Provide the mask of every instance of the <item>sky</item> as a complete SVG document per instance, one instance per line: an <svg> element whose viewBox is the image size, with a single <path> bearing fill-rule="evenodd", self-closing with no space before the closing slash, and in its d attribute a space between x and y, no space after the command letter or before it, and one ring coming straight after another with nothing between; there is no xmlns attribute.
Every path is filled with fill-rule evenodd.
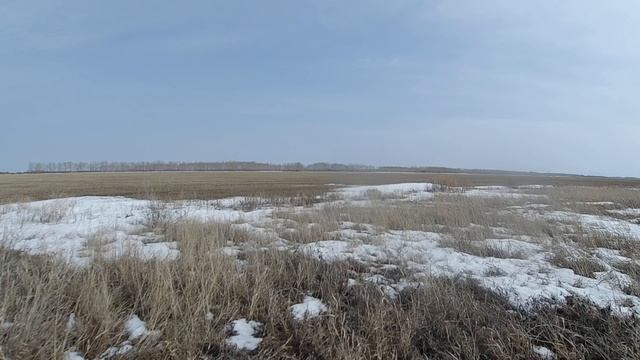
<svg viewBox="0 0 640 360"><path fill-rule="evenodd" d="M75 0L39 1L3 0L0 4L0 171L24 171L29 162L78 161L208 161L247 160L271 162L331 162L410 166L425 165L640 177L640 1L579 0L522 2L509 0L457 1L366 0L178 1L123 0L101 1Z"/></svg>

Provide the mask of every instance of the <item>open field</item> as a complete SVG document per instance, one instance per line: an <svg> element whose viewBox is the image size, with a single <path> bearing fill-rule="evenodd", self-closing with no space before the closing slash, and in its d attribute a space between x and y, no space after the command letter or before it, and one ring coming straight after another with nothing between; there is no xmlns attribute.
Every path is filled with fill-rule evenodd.
<svg viewBox="0 0 640 360"><path fill-rule="evenodd" d="M41 200L59 197L82 196L121 196L144 198L151 194L162 199L215 199L234 196L290 196L301 195L314 196L334 187L326 184L363 185L375 185L408 182L426 182L442 184L450 186L470 186L493 185L515 186L531 184L552 185L609 186L640 187L640 179L618 179L595 177L557 176L534 176L463 174L399 173L300 172L124 172L122 173L70 173L48 174L0 174L0 204L28 200Z"/></svg>
<svg viewBox="0 0 640 360"><path fill-rule="evenodd" d="M640 359L640 182L621 179L394 173L267 172L236 173L129 173L0 175L0 305L0 359L530 359Z"/></svg>

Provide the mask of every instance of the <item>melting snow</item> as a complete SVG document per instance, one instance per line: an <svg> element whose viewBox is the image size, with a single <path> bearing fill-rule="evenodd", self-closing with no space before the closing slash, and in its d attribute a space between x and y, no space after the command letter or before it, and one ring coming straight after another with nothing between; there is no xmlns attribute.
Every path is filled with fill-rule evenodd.
<svg viewBox="0 0 640 360"><path fill-rule="evenodd" d="M640 225L627 222L627 221L615 219L605 216L583 214L561 211L553 211L542 215L536 214L530 214L530 216L541 217L561 222L578 222L586 229L592 232L600 232L616 236L620 236L634 238L640 240Z"/></svg>
<svg viewBox="0 0 640 360"><path fill-rule="evenodd" d="M368 192L377 192L383 195L398 196L403 196L409 194L427 193L433 190L433 184L429 183L402 183L400 184L394 184L370 186L352 186L341 189L340 192L345 199L354 199L367 198Z"/></svg>
<svg viewBox="0 0 640 360"><path fill-rule="evenodd" d="M629 209L617 210L608 210L608 212L625 216L640 216L640 209L632 208L627 208Z"/></svg>
<svg viewBox="0 0 640 360"><path fill-rule="evenodd" d="M547 348L542 346L534 346L533 350L541 359L546 360L552 360L556 357L554 352Z"/></svg>
<svg viewBox="0 0 640 360"><path fill-rule="evenodd" d="M14 323L13 322L5 321L4 322L0 322L0 330L5 331L9 331L14 325Z"/></svg>
<svg viewBox="0 0 640 360"><path fill-rule="evenodd" d="M245 319L234 320L230 325L229 329L232 335L225 340L226 344L239 350L243 350L252 351L258 348L263 339L257 336L261 331L263 324L255 321L248 321Z"/></svg>
<svg viewBox="0 0 640 360"><path fill-rule="evenodd" d="M526 198L544 198L544 195L532 194L526 194L510 188L502 186L479 186L471 189L465 190L463 192L464 195L473 197L488 198L496 197L503 198L511 198L515 199Z"/></svg>
<svg viewBox="0 0 640 360"><path fill-rule="evenodd" d="M132 254L144 259L174 259L180 255L175 242L166 242L160 241L152 235L130 235L143 229L150 215L151 201L117 197L77 197L75 198L57 199L18 204L0 205L0 242L14 249L26 251L33 254L55 254L64 258L77 265L84 265L90 262L93 248L105 257L115 257L125 254ZM216 202L194 201L183 201L163 204L162 215L174 220L191 219L206 221L251 221L258 222L268 217L272 209L262 209L246 212L229 208L220 208L221 204L225 206L231 206L239 201L235 198Z"/></svg>
<svg viewBox="0 0 640 360"><path fill-rule="evenodd" d="M99 360L108 360L122 356L127 354L133 351L134 348L129 341L125 341L119 346L114 346L109 348L104 352L100 355Z"/></svg>
<svg viewBox="0 0 640 360"><path fill-rule="evenodd" d="M205 320L208 322L212 322L214 319L214 314L210 312L207 312L205 315Z"/></svg>
<svg viewBox="0 0 640 360"><path fill-rule="evenodd" d="M150 336L159 336L159 332L155 331L150 331L148 330L145 322L140 319L137 315L132 315L126 323L124 324L126 332L127 332L129 341L135 342L143 340Z"/></svg>
<svg viewBox="0 0 640 360"><path fill-rule="evenodd" d="M133 344L137 343L146 339L150 339L157 340L160 336L160 331L152 331L148 330L146 323L140 319L137 315L132 315L124 324L124 329L128 336L128 340L124 341L119 345L110 347L99 356L98 360L108 360L126 355L134 352L135 348Z"/></svg>
<svg viewBox="0 0 640 360"><path fill-rule="evenodd" d="M77 321L75 313L71 313L68 318L66 325L66 328L68 332L72 332L76 330L77 326Z"/></svg>
<svg viewBox="0 0 640 360"><path fill-rule="evenodd" d="M69 352L65 352L64 355L63 359L66 360L85 360L84 356L80 353L75 351L67 351Z"/></svg>
<svg viewBox="0 0 640 360"><path fill-rule="evenodd" d="M524 237L486 240L477 244L494 247L507 253L516 253L524 259L481 257L440 246L441 234L416 231L390 231L381 233L371 225L342 222L340 230L331 233L337 240L313 242L294 246L270 232L269 238L278 249L298 251L324 261L354 260L371 264L399 264L415 273L450 277L469 276L487 288L503 292L514 305L525 307L531 302L541 298L561 301L568 296L583 296L602 307L610 306L621 314L640 313L640 298L624 294L619 287L628 280L626 275L616 272L613 266L629 259L612 250L597 249L592 252L608 271L596 274L597 279L579 276L569 269L555 267L547 261L551 255L543 246ZM174 259L180 255L176 245L151 234L132 235L143 229L153 202L120 197L79 197L0 206L0 244L38 254L59 254L75 264L87 264L92 260L88 244L99 240L102 256L115 256L130 252L144 259ZM247 212L238 210L246 198L231 198L214 201L185 201L163 204L163 215L172 220L187 219L245 222L233 225L248 231L267 233L273 208L260 208ZM640 225L609 217L557 211L545 213L543 208L513 208L527 216L562 222L578 222L588 230L640 239ZM354 186L338 190L350 205L370 205L370 201L360 199L372 191L406 200L419 199L427 200L433 196L433 185L428 183L408 183L376 186ZM253 336L261 324L240 319L233 323L235 335L228 339L227 344L243 348L260 343L261 339ZM463 192L470 196L528 197L532 196L507 187L476 187ZM134 315L125 325L131 342L138 341L156 333L147 329L145 323ZM391 298L403 289L402 284L394 284L377 277L375 283ZM238 255L240 248L231 243L220 252L232 256ZM130 351L131 343L122 343L111 351ZM503 229L499 236L512 237L508 229ZM636 209L625 209L620 214L635 214ZM352 287L357 283L354 279L347 284Z"/></svg>
<svg viewBox="0 0 640 360"><path fill-rule="evenodd" d="M328 309L327 306L319 299L309 296L305 296L302 303L296 304L290 307L291 313L294 319L300 321L304 320L308 318L312 318L316 317L329 310Z"/></svg>
<svg viewBox="0 0 640 360"><path fill-rule="evenodd" d="M300 249L305 253L326 261L346 260L350 259L370 263L382 263L392 260L402 263L409 269L415 272L450 277L467 276L477 280L483 286L504 293L514 306L528 308L535 300L544 299L561 301L570 296L578 296L588 298L600 307L611 306L613 310L620 314L640 313L640 299L626 294L621 290L619 280L601 274L597 280L575 274L572 270L553 266L547 260L551 255L540 246L513 239L490 240L486 243L500 246L509 243L512 249L528 254L526 259L482 257L464 253L450 248L441 248L439 242L440 234L415 231L394 231L380 235L377 239L378 245L367 244L357 241L323 241L301 245ZM381 289L388 295L392 297L397 290L383 280ZM381 278L377 276L367 280L380 284Z"/></svg>

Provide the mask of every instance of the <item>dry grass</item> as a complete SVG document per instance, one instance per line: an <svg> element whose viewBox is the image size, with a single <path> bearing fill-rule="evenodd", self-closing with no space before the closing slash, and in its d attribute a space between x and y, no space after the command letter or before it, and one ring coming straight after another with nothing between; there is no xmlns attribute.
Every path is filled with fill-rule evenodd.
<svg viewBox="0 0 640 360"><path fill-rule="evenodd" d="M484 257L489 257L507 259L522 259L526 258L525 254L521 251L516 250L506 247L494 246L483 241L486 237L482 240L475 240L459 237L455 236L445 236L440 241L440 246L445 247L452 248L458 251L477 256Z"/></svg>
<svg viewBox="0 0 640 360"><path fill-rule="evenodd" d="M300 195L311 198L331 188L324 184L374 185L405 182L430 182L450 186L499 185L512 186L531 184L598 186L640 186L640 180L591 177L559 176L535 176L462 174L322 172L135 172L133 173L78 173L56 174L0 174L0 203L6 203L27 200L39 200L59 197L97 195L109 196L114 195L142 198L149 193L154 193L161 199L215 199L233 196L291 197Z"/></svg>
<svg viewBox="0 0 640 360"><path fill-rule="evenodd" d="M508 228L514 235L527 235L541 237L559 237L561 232L557 225L545 220L533 220L504 210L509 207L520 203L524 200L517 199L489 198L476 198L458 195L438 194L430 203L420 203L404 201L388 201L382 202L374 201L368 206L358 206L341 204L329 205L303 212L297 211L280 211L274 214L276 218L292 220L297 233L304 235L301 242L307 242L328 239L322 232L334 231L338 229L341 223L346 221L358 224L369 224L382 230L407 230L430 231L451 234L455 239L463 241L476 240L481 241L494 236L493 227Z"/></svg>
<svg viewBox="0 0 640 360"><path fill-rule="evenodd" d="M636 260L630 260L632 261L621 262L615 265L616 268L623 273L629 275L631 279L631 283L623 288L624 292L630 295L636 296L640 297L640 261Z"/></svg>
<svg viewBox="0 0 640 360"><path fill-rule="evenodd" d="M557 308L543 308L535 315L529 316L513 311L501 297L465 280L425 279L425 287L406 291L396 300L387 299L374 285L345 288L346 280L363 269L356 264L346 263L327 264L289 253L249 253L247 260L249 265L240 269L232 258L213 255L204 248L188 250L180 260L169 262L142 262L133 258L124 258L117 261L100 261L88 268L74 269L48 258L24 255L12 251L0 250L0 318L15 323L0 339L4 356L14 359L44 359L61 358L64 351L75 347L89 358L99 356L106 348L125 340L121 324L133 313L148 323L149 328L160 331L159 337L147 339L137 344L137 359L204 359L208 358L313 359L533 359L532 345L544 345L556 351L560 358L591 359L632 359L640 355L637 345L640 338L637 319L622 320L579 304ZM225 326L229 321L244 317L264 323L264 340L257 354L239 354L224 346ZM299 301L307 292L319 297L330 307L330 314L300 324L292 320L287 307ZM197 229L193 234L205 231L214 248L228 241L215 231ZM66 322L70 313L76 313L78 329L67 329ZM211 321L204 320L207 311L215 315Z"/></svg>
<svg viewBox="0 0 640 360"><path fill-rule="evenodd" d="M594 231L587 231L579 224L573 226L574 232L566 235L566 237L575 243L587 249L599 248L603 248L615 250L619 250L621 255L634 258L636 257L640 257L640 242L634 238L611 234L610 233Z"/></svg>
<svg viewBox="0 0 640 360"><path fill-rule="evenodd" d="M543 193L547 194L553 201L557 208L572 208L579 212L602 213L608 208L614 207L631 208L640 208L640 193L637 189L631 188L611 186L597 188L582 186L564 186L544 190ZM608 201L616 204L614 205L607 205Z"/></svg>
<svg viewBox="0 0 640 360"><path fill-rule="evenodd" d="M423 278L421 288L404 290L397 299L390 299L373 284L346 287L349 278L357 278L371 271L366 265L349 262L325 263L291 252L248 251L236 258L223 255L221 249L227 245L260 244L269 240L229 223L205 223L194 221L169 221L162 199L198 198L211 199L236 195L248 196L238 207L248 211L265 204L256 195L267 196L267 204L306 206L327 198L317 198L330 188L325 183L374 183L439 180L432 174L279 173L124 173L116 174L66 174L0 175L0 202L10 200L9 186L17 197L47 198L53 194L78 195L126 195L153 199L145 225L164 239L177 242L182 256L174 261L140 261L134 252L115 261L100 257L101 248L111 241L107 232L88 238L87 247L96 254L94 264L76 269L49 257L33 256L0 248L0 323L11 320L13 327L0 330L0 359L61 359L64 352L73 348L94 359L108 348L126 339L122 324L134 313L160 334L135 344L138 359L536 359L532 349L536 344L552 349L559 359L640 359L640 318L616 318L607 310L598 310L579 299L570 299L566 305L542 304L532 313L512 308L500 294L493 293L466 279ZM485 239L496 236L495 227L508 228L512 234L552 240L554 244L570 241L587 249L604 246L634 258L640 253L637 241L584 231L577 225L571 234L548 221L530 220L507 209L528 203L527 199L472 198L444 192L437 193L433 201L422 203L389 200L380 194L371 192L372 206L332 205L301 211L276 211L273 216L280 220L279 236L300 243L329 239L345 220L356 224L353 229L408 230L438 231L445 234L441 245L479 256L503 258L522 258L521 252L486 245ZM264 323L264 340L257 353L238 353L225 346L226 324L241 317ZM331 310L326 315L301 323L293 321L288 308L308 293L323 300ZM558 203L609 199L630 207L635 199L629 189L602 190L609 195L600 197L570 188L564 192L557 189ZM605 269L594 259L554 249L553 263L587 277ZM520 177L502 177L502 183L488 176L441 175L440 182L454 186L491 180L493 184L519 185ZM640 268L635 261L614 265L636 281L624 290L629 294L640 295ZM43 222L54 223L65 209L45 209L33 212ZM79 319L77 329L67 329L65 323L72 312ZM526 180L530 183L546 183L539 178ZM213 320L204 319L211 311Z"/></svg>
<svg viewBox="0 0 640 360"><path fill-rule="evenodd" d="M586 254L576 253L575 251L570 253L569 251L563 248L564 249L555 249L553 252L553 257L549 258L550 263L556 266L573 270L576 274L587 277L596 278L595 273L606 271L606 269L600 262Z"/></svg>

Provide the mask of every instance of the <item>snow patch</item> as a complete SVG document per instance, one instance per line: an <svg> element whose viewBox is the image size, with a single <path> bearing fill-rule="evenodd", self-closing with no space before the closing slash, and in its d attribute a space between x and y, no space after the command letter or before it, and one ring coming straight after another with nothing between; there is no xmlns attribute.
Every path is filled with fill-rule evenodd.
<svg viewBox="0 0 640 360"><path fill-rule="evenodd" d="M137 315L132 315L127 321L124 325L125 329L128 335L128 340L132 342L142 341L149 337L157 337L161 334L157 331L152 331L148 330L145 322L140 319Z"/></svg>
<svg viewBox="0 0 640 360"><path fill-rule="evenodd" d="M76 351L68 351L64 353L63 358L65 360L85 360L84 356L80 353Z"/></svg>
<svg viewBox="0 0 640 360"><path fill-rule="evenodd" d="M632 208L627 208L629 209L615 210L608 210L609 213L611 213L626 216L640 216L640 209Z"/></svg>
<svg viewBox="0 0 640 360"><path fill-rule="evenodd" d="M134 350L133 346L129 341L125 341L119 346L114 346L109 348L104 352L100 355L99 360L108 360L120 357L130 353Z"/></svg>
<svg viewBox="0 0 640 360"><path fill-rule="evenodd" d="M77 328L77 321L75 313L71 313L68 318L66 325L66 329L68 332L72 332L76 330Z"/></svg>
<svg viewBox="0 0 640 360"><path fill-rule="evenodd" d="M587 231L598 233L604 233L615 236L628 237L640 240L640 225L617 219L605 216L585 214L581 214L563 211L553 211L542 215L530 213L529 216L536 217L541 217L560 222L576 222L581 224Z"/></svg>
<svg viewBox="0 0 640 360"><path fill-rule="evenodd" d="M357 199L368 198L370 193L375 192L382 195L391 196L402 197L408 194L426 193L433 191L433 184L429 183L401 183L399 184L393 184L369 186L351 186L339 190L339 193L346 199Z"/></svg>
<svg viewBox="0 0 640 360"><path fill-rule="evenodd" d="M180 255L176 243L159 241L154 234L131 235L144 229L144 225L148 221L155 202L121 197L88 197L65 198L14 204L0 205L0 243L5 246L33 254L49 254L56 255L76 265L86 265L91 262L93 256L113 258L125 255L134 255L144 260L157 259L175 259ZM246 212L232 208L240 201L237 197L210 202L193 200L165 203L159 206L163 217L169 220L191 220L230 222L243 221L261 222L268 218L273 209L265 208Z"/></svg>
<svg viewBox="0 0 640 360"><path fill-rule="evenodd" d="M519 251L526 255L526 259L482 257L461 252L451 248L440 248L441 234L416 231L391 231L376 237L376 245L366 244L359 241L323 241L301 245L299 249L304 253L325 261L354 260L365 263L400 263L413 272L453 278L462 276L473 278L486 288L505 294L512 305L527 309L537 300L563 301L567 297L575 296L587 298L600 307L605 308L609 306L617 313L623 315L640 314L640 299L624 293L620 288L620 279L615 277L600 277L596 279L577 275L571 269L559 268L550 264L548 259L551 255L540 246L513 239L494 239L487 242L493 246L505 247L513 251ZM375 275L366 280L380 285L385 294L394 297L399 291L380 275Z"/></svg>
<svg viewBox="0 0 640 360"><path fill-rule="evenodd" d="M533 350L541 359L546 360L552 360L556 358L555 353L546 347L540 346L534 346Z"/></svg>
<svg viewBox="0 0 640 360"><path fill-rule="evenodd" d="M229 325L229 331L233 334L224 341L229 346L241 350L252 351L258 348L263 339L257 336L261 331L263 324L255 321L248 321L245 319L241 319L235 320Z"/></svg>
<svg viewBox="0 0 640 360"><path fill-rule="evenodd" d="M319 299L309 296L305 296L302 303L296 304L290 307L290 311L294 319L300 321L311 318L317 317L328 310L327 306Z"/></svg>
<svg viewBox="0 0 640 360"><path fill-rule="evenodd" d="M4 321L0 323L0 330L2 330L4 332L8 331L14 326L14 322Z"/></svg>
<svg viewBox="0 0 640 360"><path fill-rule="evenodd" d="M471 189L463 190L462 194L468 196L472 197L487 198L509 198L513 199L530 198L545 198L545 195L531 194L524 193L517 190L502 186L478 186Z"/></svg>
<svg viewBox="0 0 640 360"><path fill-rule="evenodd" d="M205 315L205 321L210 322L212 322L214 319L215 318L213 313L209 312L208 311Z"/></svg>

